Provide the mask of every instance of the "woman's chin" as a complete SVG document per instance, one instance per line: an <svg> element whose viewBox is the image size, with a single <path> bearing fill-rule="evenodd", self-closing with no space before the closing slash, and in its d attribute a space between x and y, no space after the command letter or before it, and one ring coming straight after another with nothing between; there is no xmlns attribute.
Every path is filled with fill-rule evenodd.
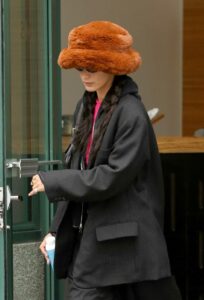
<svg viewBox="0 0 204 300"><path fill-rule="evenodd" d="M91 92L95 92L96 90L96 89L92 87L86 87L88 86L85 87L86 91Z"/></svg>

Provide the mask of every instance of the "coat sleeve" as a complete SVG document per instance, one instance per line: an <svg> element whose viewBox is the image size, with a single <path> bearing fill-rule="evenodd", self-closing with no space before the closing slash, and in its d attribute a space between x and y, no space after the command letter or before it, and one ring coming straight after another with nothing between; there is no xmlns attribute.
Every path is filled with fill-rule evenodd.
<svg viewBox="0 0 204 300"><path fill-rule="evenodd" d="M129 105L127 104L117 111L118 116L116 133L113 148L108 159L108 164L98 165L91 169L83 170L75 170L69 169L56 171L40 172L41 179L44 184L46 194L51 202L66 200L82 202L83 201L98 201L110 198L125 190L141 171L145 163L150 157L149 134L149 126L151 126L144 111L133 105Z"/></svg>

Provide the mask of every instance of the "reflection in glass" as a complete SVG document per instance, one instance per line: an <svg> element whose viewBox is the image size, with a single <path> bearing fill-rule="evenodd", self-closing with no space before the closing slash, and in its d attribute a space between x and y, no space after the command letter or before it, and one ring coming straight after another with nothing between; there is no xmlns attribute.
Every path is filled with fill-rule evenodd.
<svg viewBox="0 0 204 300"><path fill-rule="evenodd" d="M9 41L10 45L10 110L8 113L11 119L11 127L7 129L9 140L7 147L7 157L17 158L27 158L36 157L43 159L45 151L45 132L46 128L44 119L45 111L46 80L45 73L45 38L43 28L44 28L43 5L43 0L16 0L10 2L10 37ZM39 217L34 221L34 211L39 207L39 201L36 199L28 199L27 194L30 189L30 178L20 179L20 185L18 179L12 177L11 188L13 194L21 194L24 199L24 203L13 203L13 220L14 224L34 223L38 222Z"/></svg>

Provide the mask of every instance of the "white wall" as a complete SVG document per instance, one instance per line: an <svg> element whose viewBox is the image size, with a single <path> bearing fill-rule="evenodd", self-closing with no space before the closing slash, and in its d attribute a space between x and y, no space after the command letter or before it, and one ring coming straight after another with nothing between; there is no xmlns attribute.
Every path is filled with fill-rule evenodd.
<svg viewBox="0 0 204 300"><path fill-rule="evenodd" d="M141 68L135 73L131 75L139 85L141 95L146 108L159 107L161 111L165 114L165 118L155 125L155 130L158 135L181 135L182 90L182 17L183 5L182 0L107 0L100 1L85 0L61 0L61 41L62 48L67 47L67 33L75 26L81 25L93 20L109 20L117 23L126 28L132 35L134 39L134 46L141 54L143 61ZM80 97L83 91L77 72L74 70L62 70L62 93L63 105L62 103L63 114L72 114L76 102Z"/></svg>

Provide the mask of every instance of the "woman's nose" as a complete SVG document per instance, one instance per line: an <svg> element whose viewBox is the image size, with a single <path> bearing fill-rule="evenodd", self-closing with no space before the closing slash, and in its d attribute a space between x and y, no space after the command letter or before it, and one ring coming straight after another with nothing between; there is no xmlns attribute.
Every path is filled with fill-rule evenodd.
<svg viewBox="0 0 204 300"><path fill-rule="evenodd" d="M84 70L80 72L81 79L82 78L89 78L91 75L89 71L88 73L88 71L84 69Z"/></svg>

